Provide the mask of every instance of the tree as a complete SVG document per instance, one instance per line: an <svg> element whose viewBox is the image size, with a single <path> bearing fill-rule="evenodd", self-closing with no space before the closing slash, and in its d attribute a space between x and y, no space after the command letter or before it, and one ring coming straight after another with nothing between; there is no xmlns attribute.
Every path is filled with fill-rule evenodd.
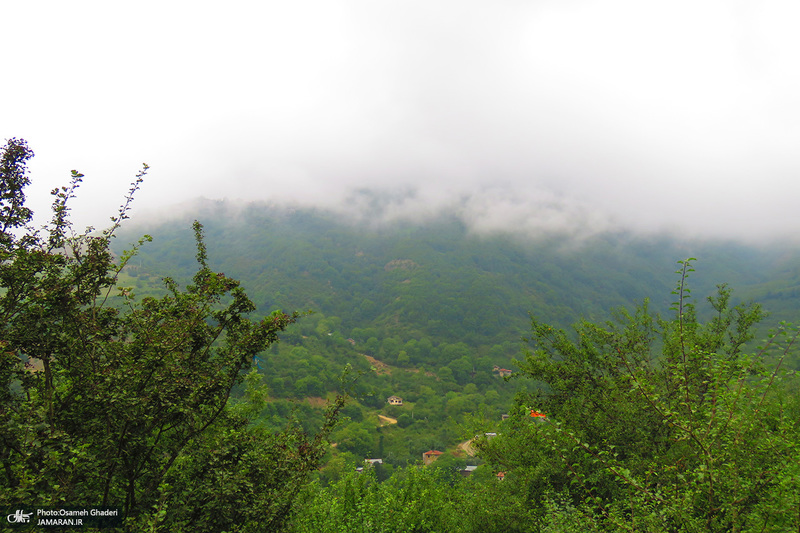
<svg viewBox="0 0 800 533"><path fill-rule="evenodd" d="M376 449L376 438L373 425L368 422L352 423L342 428L335 433L334 437L337 443L337 447L341 450L353 453L357 457L367 458L373 455Z"/></svg>
<svg viewBox="0 0 800 533"><path fill-rule="evenodd" d="M437 470L413 467L397 471L386 481L379 484L375 469L368 466L362 473L351 472L328 488L313 486L305 494L304 502L297 515L293 517L289 531L296 532L342 531L363 533L382 532L409 532L460 531L464 512L450 499L457 494L451 491L441 471Z"/></svg>
<svg viewBox="0 0 800 533"><path fill-rule="evenodd" d="M406 351L402 350L397 354L397 362L398 366L403 367L408 367L410 364L410 359Z"/></svg>
<svg viewBox="0 0 800 533"><path fill-rule="evenodd" d="M605 529L648 531L788 531L800 527L800 465L800 434L797 399L785 393L794 379L780 370L799 333L785 324L752 356L744 349L753 337L753 326L765 316L759 305L730 305L731 290L723 284L708 301L714 314L708 323L700 323L687 286L692 260L682 261L672 319L666 321L650 314L645 302L633 315L620 310L615 321L600 325L583 322L577 325L573 337L533 318L531 343L536 347L519 364L521 373L544 384L540 393L519 398L516 411L499 437L481 445L495 467L512 473L505 479L528 487L528 497L541 504L549 491L569 491L573 502ZM529 416L531 409L547 414L546 422ZM772 353L778 354L775 363L768 364Z"/></svg>
<svg viewBox="0 0 800 533"><path fill-rule="evenodd" d="M53 219L40 232L30 228L31 211L25 207L24 189L28 182L26 163L33 155L25 142L12 138L0 152L0 370L0 484L2 505L106 505L122 507L127 530L256 531L276 529L286 520L294 497L309 472L315 469L326 448L325 439L344 400L340 397L330 406L324 426L311 438L294 426L274 435L250 426L245 412L228 407L232 387L241 382L255 355L277 341L277 335L300 316L277 311L257 322L246 317L255 308L237 281L210 269L200 222L194 222L198 268L191 285L183 289L166 277L164 297L137 299L130 288L116 288L118 276L147 236L116 261L108 247L148 169L140 171L111 227L99 233L75 233L69 219L68 201L74 196L83 175L73 170L71 185L53 190Z"/></svg>

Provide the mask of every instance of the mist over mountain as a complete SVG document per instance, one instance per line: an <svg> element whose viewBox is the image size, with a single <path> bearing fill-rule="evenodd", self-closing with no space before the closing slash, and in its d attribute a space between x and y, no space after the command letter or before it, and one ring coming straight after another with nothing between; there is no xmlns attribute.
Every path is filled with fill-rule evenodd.
<svg viewBox="0 0 800 533"><path fill-rule="evenodd" d="M530 231L521 224L513 232L477 223L468 210L455 208L421 216L392 216L399 199L364 192L358 204L346 212L263 203L239 203L203 200L175 210L169 219L141 221L127 228L118 242L119 247L145 231L154 237L134 261L133 272L168 274L185 281L193 270L194 253L191 220L198 218L204 225L212 268L240 279L262 314L278 308L285 310L306 309L340 317L343 334L358 327L380 327L384 334L405 339L429 336L474 344L491 344L517 340L525 334L529 312L564 327L580 319L605 320L614 307L632 308L648 297L655 311L669 313L678 259L697 257L690 281L696 301L701 302L722 282L733 286L735 300L759 300L781 320L793 320L797 314L795 301L800 289L800 252L792 247L751 246L731 241L679 239L665 235L647 238L628 232L603 231L590 236L561 231Z"/></svg>
<svg viewBox="0 0 800 533"><path fill-rule="evenodd" d="M185 7L145 1L135 9L51 4L44 19L40 8L19 2L8 8L7 18L17 23L0 36L8 50L25 41L27 60L18 66L21 83L6 88L13 103L3 114L2 137L25 137L39 155L32 168L42 209L49 204L47 192L62 184L72 167L86 174L86 186L73 206L82 223L99 226L143 160L151 166L151 179L136 201L153 209L168 209L175 199L193 196L286 202L344 211L365 200L359 191L373 190L402 199L386 209L421 214L464 207L478 226L493 230L521 224L530 232L546 227L569 231L659 233L758 241L797 238L800 216L796 208L800 111L797 100L798 73L790 67L800 38L792 23L799 15L795 3L674 2L668 11L655 4L622 0L486 4L482 2L335 3L312 0L302 4L244 3L222 10L212 5ZM82 83L61 83L75 75Z"/></svg>

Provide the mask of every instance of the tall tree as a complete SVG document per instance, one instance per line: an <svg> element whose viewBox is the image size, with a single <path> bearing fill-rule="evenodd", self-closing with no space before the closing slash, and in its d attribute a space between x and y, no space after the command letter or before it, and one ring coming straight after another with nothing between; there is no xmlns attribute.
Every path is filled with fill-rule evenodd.
<svg viewBox="0 0 800 533"><path fill-rule="evenodd" d="M546 491L570 491L573 501L607 530L666 531L786 531L800 528L800 428L797 398L787 392L797 385L796 378L782 372L783 361L797 340L798 330L785 324L752 356L745 350L755 324L765 315L758 305L730 306L731 291L723 284L708 301L714 314L709 322L699 322L687 282L692 260L682 261L672 318L666 321L650 314L645 303L634 315L621 310L616 321L600 325L584 322L577 325L573 336L533 318L531 343L535 346L519 364L521 373L544 384L539 394L520 398L516 414L500 436L482 447L497 469L508 470L507 481L524 485L534 503L547 500ZM536 412L546 413L546 418L529 416Z"/></svg>
<svg viewBox="0 0 800 533"><path fill-rule="evenodd" d="M137 299L132 290L117 287L118 276L147 236L116 261L108 247L147 171L147 166L139 173L110 228L95 235L90 229L76 235L70 222L68 205L83 176L73 170L71 185L53 191L53 217L41 232L29 228L32 213L25 205L24 187L29 183L26 164L33 154L24 141L11 139L0 152L0 393L0 504L53 505L110 505L123 507L127 530L256 531L278 529L286 520L294 496L309 472L316 468L326 447L325 439L344 400L340 397L330 406L324 426L314 438L293 427L274 435L249 427L247 410L229 408L232 387L241 382L255 355L277 341L277 335L299 317L278 311L257 322L246 317L255 308L237 281L211 269L199 222L194 223L198 268L191 285L183 289L169 278L163 279L168 293L161 298ZM249 383L251 401L264 402L256 378Z"/></svg>

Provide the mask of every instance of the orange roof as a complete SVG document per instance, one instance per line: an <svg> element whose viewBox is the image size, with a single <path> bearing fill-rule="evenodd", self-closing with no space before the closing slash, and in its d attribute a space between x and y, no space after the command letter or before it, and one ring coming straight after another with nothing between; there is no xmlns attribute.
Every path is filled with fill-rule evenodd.
<svg viewBox="0 0 800 533"><path fill-rule="evenodd" d="M531 418L532 417L541 418L546 418L546 416L545 414L532 409L530 413Z"/></svg>

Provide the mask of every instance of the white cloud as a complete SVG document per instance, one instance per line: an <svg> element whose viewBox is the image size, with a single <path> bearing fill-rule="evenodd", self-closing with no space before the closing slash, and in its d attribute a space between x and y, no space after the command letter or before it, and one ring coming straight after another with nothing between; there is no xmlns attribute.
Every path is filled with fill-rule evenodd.
<svg viewBox="0 0 800 533"><path fill-rule="evenodd" d="M290 201L350 209L358 190L371 189L405 198L386 207L394 217L456 205L479 228L565 229L622 227L645 232L667 231L755 240L796 234L800 228L796 148L800 135L799 74L794 66L800 38L794 27L800 6L788 1L679 0L665 5L631 0L391 2L305 0L297 2L141 2L126 5L97 2L20 1L3 8L9 23L0 38L13 74L4 85L0 137L26 137L37 152L31 196L42 197L75 167L88 175L76 213L92 212L80 221L101 225L119 201L142 160L154 167L139 200L145 207L164 206L196 196Z"/></svg>

